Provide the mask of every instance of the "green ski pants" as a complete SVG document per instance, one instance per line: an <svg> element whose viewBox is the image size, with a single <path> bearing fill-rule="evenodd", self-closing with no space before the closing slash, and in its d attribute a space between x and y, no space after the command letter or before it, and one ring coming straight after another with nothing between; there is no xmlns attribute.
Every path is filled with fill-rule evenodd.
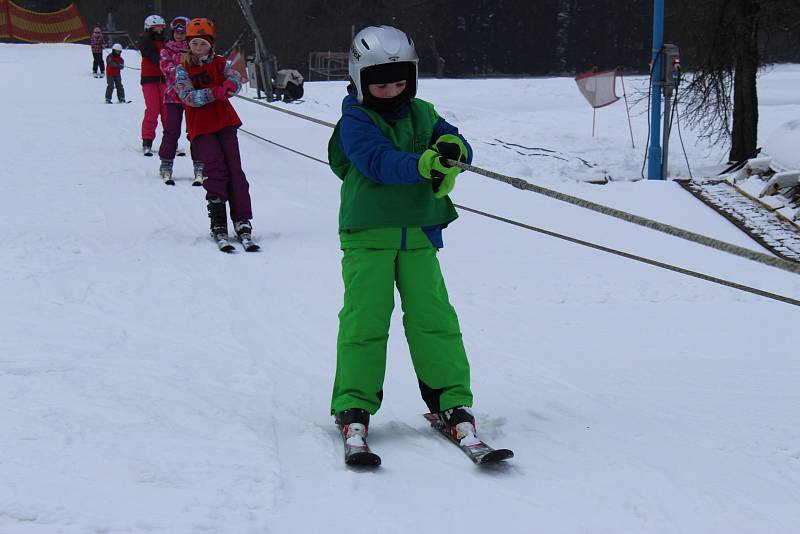
<svg viewBox="0 0 800 534"><path fill-rule="evenodd" d="M396 283L401 298L405 333L415 371L428 407L433 411L472 405L469 368L456 313L449 300L437 257L437 249L431 248L406 250L357 248L344 250L342 269L345 290L343 307L339 314L340 323L337 344L337 367L332 399L331 414L350 408L361 408L373 414L379 409L383 394L387 345L391 315L394 307L394 287Z"/></svg>

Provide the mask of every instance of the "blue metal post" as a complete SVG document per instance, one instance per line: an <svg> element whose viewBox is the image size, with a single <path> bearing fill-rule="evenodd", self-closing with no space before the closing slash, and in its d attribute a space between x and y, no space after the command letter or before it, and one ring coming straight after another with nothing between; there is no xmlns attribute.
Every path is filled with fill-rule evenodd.
<svg viewBox="0 0 800 534"><path fill-rule="evenodd" d="M662 180L662 154L660 134L661 106L663 81L662 56L660 52L663 46L664 12L664 0L654 0L652 49L651 98L650 111L651 117L650 146L648 152L648 180Z"/></svg>

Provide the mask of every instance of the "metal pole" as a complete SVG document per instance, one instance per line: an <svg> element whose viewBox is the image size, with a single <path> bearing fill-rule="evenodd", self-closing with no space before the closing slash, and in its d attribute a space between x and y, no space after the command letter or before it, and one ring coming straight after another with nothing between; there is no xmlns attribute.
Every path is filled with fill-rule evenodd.
<svg viewBox="0 0 800 534"><path fill-rule="evenodd" d="M662 178L665 180L668 176L669 141L671 132L671 126L670 122L672 106L672 87L668 81L664 84L664 97L663 138L662 164L661 168L662 172Z"/></svg>
<svg viewBox="0 0 800 534"><path fill-rule="evenodd" d="M262 35L253 15L251 7L252 0L239 0L238 2L248 24L255 37L256 47L257 68L261 71L264 85L264 91L268 101L274 101L272 81L272 70L269 59L270 55L264 43Z"/></svg>
<svg viewBox="0 0 800 534"><path fill-rule="evenodd" d="M662 153L660 139L661 99L663 80L662 56L661 52L663 44L664 10L664 0L654 0L652 50L651 91L650 114L651 118L650 145L648 152L648 180L659 180L664 178L662 174Z"/></svg>

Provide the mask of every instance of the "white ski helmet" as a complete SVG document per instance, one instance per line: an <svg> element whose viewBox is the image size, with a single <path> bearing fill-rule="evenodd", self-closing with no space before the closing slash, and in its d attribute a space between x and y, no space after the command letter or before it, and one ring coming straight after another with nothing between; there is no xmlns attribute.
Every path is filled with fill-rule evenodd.
<svg viewBox="0 0 800 534"><path fill-rule="evenodd" d="M364 28L356 34L351 45L349 61L349 75L357 90L357 99L359 103L363 103L362 73L364 69L372 66L390 63L403 62L412 63L414 79L410 80L413 87L411 97L416 94L416 80L418 76L418 56L413 41L402 31L393 27L384 25L378 27L372 26Z"/></svg>
<svg viewBox="0 0 800 534"><path fill-rule="evenodd" d="M144 22L144 29L146 30L151 28L155 26L162 26L166 27L166 23L164 19L159 15L154 14L147 17Z"/></svg>
<svg viewBox="0 0 800 534"><path fill-rule="evenodd" d="M112 50L119 51L120 53L123 49L122 45L120 43L116 43L112 46Z"/></svg>

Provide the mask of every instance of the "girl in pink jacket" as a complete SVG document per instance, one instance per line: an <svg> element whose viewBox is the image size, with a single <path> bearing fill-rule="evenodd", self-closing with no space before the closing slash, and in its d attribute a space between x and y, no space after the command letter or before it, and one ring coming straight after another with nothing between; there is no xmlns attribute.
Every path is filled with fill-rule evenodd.
<svg viewBox="0 0 800 534"><path fill-rule="evenodd" d="M182 129L183 111L183 105L175 92L175 67L181 62L182 54L188 52L188 44L186 40L186 27L189 22L189 18L180 16L171 21L172 39L166 42L160 53L160 68L165 78L166 89L164 96L166 111L166 117L162 141L159 150L160 164L160 175L163 181L170 185L174 184L172 177L173 163ZM194 160L194 181L192 185L198 186L202 185L202 162Z"/></svg>

